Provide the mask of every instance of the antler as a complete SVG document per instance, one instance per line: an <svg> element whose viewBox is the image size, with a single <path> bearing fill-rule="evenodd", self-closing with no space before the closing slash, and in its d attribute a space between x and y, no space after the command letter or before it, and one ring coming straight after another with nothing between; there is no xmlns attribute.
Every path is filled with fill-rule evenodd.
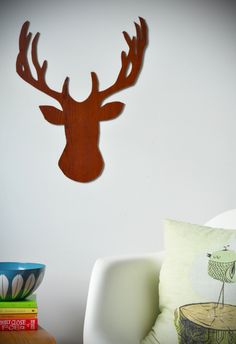
<svg viewBox="0 0 236 344"><path fill-rule="evenodd" d="M136 32L136 38L135 36L131 39L127 32L123 32L124 37L129 47L128 55L124 50L121 54L121 68L118 76L113 85L102 91L98 91L98 78L95 72L91 72L92 80L92 86L91 97L95 92L101 100L106 98L114 93L131 86L134 85L141 70L145 50L148 41L147 34L147 24L143 18L139 17L140 21L140 25L135 22ZM27 20L22 27L19 40L19 52L17 57L16 66L17 73L27 82L39 90L52 97L61 103L62 103L63 99L70 97L68 88L69 80L68 76L65 80L62 88L62 92L57 92L49 87L46 82L45 77L47 67L47 63L46 59L41 66L38 60L37 53L37 47L39 36L39 32L35 35L32 41L31 52L32 62L37 74L37 79L32 75L27 55L32 36L31 32L28 33L29 23ZM131 72L127 75L130 68L131 65Z"/></svg>
<svg viewBox="0 0 236 344"><path fill-rule="evenodd" d="M145 49L147 45L148 41L148 30L146 22L143 18L139 17L140 25L135 22L136 32L136 38L135 36L131 39L127 32L123 32L124 37L129 47L128 55L125 51L122 51L121 56L121 68L118 76L114 84L108 88L102 91L98 91L98 80L96 73L94 72L91 73L92 79L92 93L97 91L99 95L102 100L106 98L114 93L126 88L134 85L138 77L141 70ZM131 65L131 72L127 75L130 68Z"/></svg>
<svg viewBox="0 0 236 344"><path fill-rule="evenodd" d="M62 92L58 92L50 88L47 84L45 80L45 76L47 67L47 63L46 59L41 66L38 60L37 53L37 47L39 36L39 32L35 35L32 41L31 52L32 61L37 74L37 79L32 75L30 67L27 56L27 52L31 41L32 35L31 31L28 34L29 22L30 21L26 21L23 25L21 31L19 41L19 51L16 62L16 70L20 77L33 86L39 90L52 97L61 103L64 98L69 96L68 86L69 80L68 76L65 80L62 88Z"/></svg>

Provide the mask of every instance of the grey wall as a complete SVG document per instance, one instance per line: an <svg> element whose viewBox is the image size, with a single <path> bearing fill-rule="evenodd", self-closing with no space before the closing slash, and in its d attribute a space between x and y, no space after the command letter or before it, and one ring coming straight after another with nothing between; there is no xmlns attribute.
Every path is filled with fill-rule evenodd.
<svg viewBox="0 0 236 344"><path fill-rule="evenodd" d="M235 207L236 193L235 186L236 164L236 99L235 95L236 79L236 7L233 1L225 1L104 0L68 1L44 0L1 1L0 10L0 90L1 100L0 151L1 215L0 260L44 262L47 266L45 278L38 292L40 323L56 335L59 344L81 344L84 313L90 273L95 261L99 256L143 253L161 249L163 245L162 220L167 217L199 223L203 223L220 212ZM56 90L60 89L65 76L70 75L70 89L73 97L82 100L89 94L91 86L90 73L93 69L99 74L101 89L109 86L116 78L120 65L120 51L127 47L121 32L125 30L134 35L133 20L137 20L138 16L143 16L149 25L150 41L141 75L135 87L125 90L112 98L127 103L123 114L115 120L102 123L100 145L106 164L104 172L100 178L90 184L80 184L67 179L58 168L57 163L65 143L63 128L52 125L45 121L38 108L39 105L57 105L55 101L26 84L15 72L15 61L18 49L18 36L22 22L30 19L32 32L40 31L39 58L48 60L49 64L47 75L48 84Z"/></svg>

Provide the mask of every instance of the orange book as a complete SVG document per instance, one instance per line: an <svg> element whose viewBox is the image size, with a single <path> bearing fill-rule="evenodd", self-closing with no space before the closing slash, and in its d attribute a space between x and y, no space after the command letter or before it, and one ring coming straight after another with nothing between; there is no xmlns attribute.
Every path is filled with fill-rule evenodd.
<svg viewBox="0 0 236 344"><path fill-rule="evenodd" d="M0 314L0 320L3 319L20 319L18 318L23 319L37 319L37 314L33 314L29 313L30 314L25 313L25 314L23 313L21 314Z"/></svg>

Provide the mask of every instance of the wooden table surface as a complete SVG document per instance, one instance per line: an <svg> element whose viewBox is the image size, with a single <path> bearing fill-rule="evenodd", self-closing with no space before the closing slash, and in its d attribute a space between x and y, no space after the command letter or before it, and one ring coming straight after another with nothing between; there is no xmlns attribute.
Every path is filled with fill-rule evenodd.
<svg viewBox="0 0 236 344"><path fill-rule="evenodd" d="M39 326L38 330L24 331L1 331L0 334L0 344L56 344L56 341L54 337L49 334L46 330Z"/></svg>

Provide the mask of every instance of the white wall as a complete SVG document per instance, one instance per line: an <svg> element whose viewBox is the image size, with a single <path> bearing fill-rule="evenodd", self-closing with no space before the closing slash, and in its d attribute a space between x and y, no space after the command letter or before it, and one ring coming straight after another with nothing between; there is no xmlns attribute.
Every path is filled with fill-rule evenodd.
<svg viewBox="0 0 236 344"><path fill-rule="evenodd" d="M154 251L162 248L162 220L167 217L202 223L220 212L235 207L236 195L235 183L236 169L236 99L235 95L236 77L236 7L233 1L221 1L107 0L40 0L4 0L0 6L0 66L1 124L0 128L1 232L0 260L38 261L47 264L45 279L38 291L40 323L56 336L59 344L81 344L84 313L90 273L95 260L101 256ZM48 84L59 91L65 76L70 75L70 89L73 97L82 100L89 94L91 85L90 72L94 69L99 76L101 88L107 87L115 80L120 66L120 51L127 47L121 31L135 32L133 22L143 15L149 26L150 38L143 69L137 84L112 98L127 103L124 112L118 119L101 124L100 146L105 160L105 169L101 177L89 184L80 184L67 179L58 168L57 163L65 143L63 128L52 125L45 121L37 106L57 103L27 84L15 73L15 61L18 49L18 36L22 24L26 19L31 22L30 28L33 33L40 32L39 59L48 59L49 65L47 75Z"/></svg>

